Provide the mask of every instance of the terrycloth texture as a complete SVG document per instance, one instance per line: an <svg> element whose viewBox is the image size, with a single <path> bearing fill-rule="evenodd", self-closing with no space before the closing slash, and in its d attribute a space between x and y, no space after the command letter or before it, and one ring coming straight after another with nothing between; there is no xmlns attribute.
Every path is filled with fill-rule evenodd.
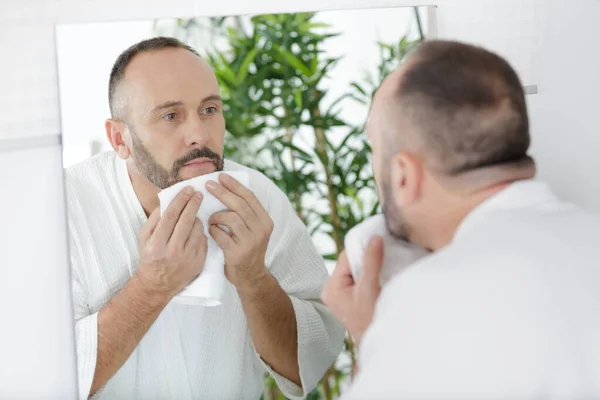
<svg viewBox="0 0 600 400"><path fill-rule="evenodd" d="M428 254L426 250L417 245L394 238L389 232L386 226L384 215L379 214L370 217L354 227L346 234L345 241L345 249L354 279L356 280L363 266L363 259L364 253L371 239L375 236L382 236L384 243L384 259L381 274L381 282L383 286L389 279L414 262Z"/></svg>
<svg viewBox="0 0 600 400"><path fill-rule="evenodd" d="M208 181L217 181L221 172L216 172L180 182L161 191L158 195L160 202L161 215L165 212L167 208L180 191L189 186L193 187L195 191L203 193L203 200L197 214L204 227L204 232L207 238L207 254L205 263L202 273L174 298L174 301L186 304L209 306L221 305L226 279L224 273L224 253L209 233L209 218L215 213L227 210L226 206L209 192L205 186ZM246 187L250 186L248 173L244 171L231 171L227 173Z"/></svg>
<svg viewBox="0 0 600 400"><path fill-rule="evenodd" d="M270 371L285 394L292 398L301 398L306 394L292 383L274 372L258 357L253 346L241 303L232 284L226 283L222 303L220 307L200 307L171 303L166 307L124 365L107 384L97 398L108 399L258 399L262 393L264 372ZM125 162L109 152L101 154L67 170L66 178L75 321L76 328L80 398L87 399L95 368L97 347L97 313L125 284L136 270L139 262L138 232L147 219L131 185ZM228 161L224 171L246 171L250 176L250 184L274 221L274 230L267 250L266 263L269 270L292 300L297 322L299 367L304 389L310 392L341 350L345 333L343 328L319 300L322 285L328 278L327 270L310 237L285 196L271 181L258 172Z"/></svg>
<svg viewBox="0 0 600 400"><path fill-rule="evenodd" d="M344 400L383 399L557 399L600 399L600 217L558 200L545 184L535 181L522 181L509 186L472 211L462 222L451 243L433 254L418 261L390 280L381 293L373 321L361 343L358 374Z"/></svg>

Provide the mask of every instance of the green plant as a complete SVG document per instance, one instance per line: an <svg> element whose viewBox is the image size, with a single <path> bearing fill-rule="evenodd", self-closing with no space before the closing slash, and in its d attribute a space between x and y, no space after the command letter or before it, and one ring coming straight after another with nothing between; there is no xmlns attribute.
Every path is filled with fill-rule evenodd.
<svg viewBox="0 0 600 400"><path fill-rule="evenodd" d="M239 17L212 18L205 26L197 20L178 20L176 25L185 40L191 41L190 32L205 28L215 37L227 39L228 48L223 50L209 49L205 55L215 71L224 99L223 109L227 130L225 155L229 158L262 171L287 194L296 211L313 235L327 235L332 241L332 250L323 255L326 260L335 260L343 250L345 233L352 227L377 211L379 206L370 161L370 148L362 127L342 120L339 109L349 101L368 104L380 82L398 65L414 43L403 36L396 44L378 43L381 56L374 75L367 73L362 80L351 83L346 93L335 99L327 99L327 80L343 57L326 55L323 44L340 33L330 32L330 25L316 21L316 13L293 14L261 15L245 20ZM344 365L338 363L330 368L317 389L309 395L309 399L332 399L339 395L341 387L353 368L355 357L353 340L346 338L344 353L349 362ZM272 379L267 379L263 399L268 400L284 399Z"/></svg>

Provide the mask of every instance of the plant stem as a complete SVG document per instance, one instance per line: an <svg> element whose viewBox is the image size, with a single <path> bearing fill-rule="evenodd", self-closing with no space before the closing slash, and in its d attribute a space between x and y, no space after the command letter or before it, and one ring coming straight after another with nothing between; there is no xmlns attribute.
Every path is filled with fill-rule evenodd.
<svg viewBox="0 0 600 400"><path fill-rule="evenodd" d="M332 237L335 243L336 249L336 254L339 256L343 250L344 246L342 237L340 235L341 229L341 225L338 213L337 196L333 186L332 177L329 165L329 158L327 153L325 131L321 124L322 122L321 118L322 116L319 108L314 108L312 114L315 121L315 135L317 152L325 170L325 181L327 188L327 195L329 203L330 213L330 219L332 227ZM323 388L325 395L325 399L329 400L333 400L329 378L334 375L336 382L340 379L333 365L327 372L322 382ZM352 368L354 368L355 363L354 346L347 338L346 345L350 354ZM336 391L339 391L339 385L336 383Z"/></svg>
<svg viewBox="0 0 600 400"><path fill-rule="evenodd" d="M353 370L355 366L356 362L356 352L355 345L351 338L351 337L348 336L345 340L346 346L346 348L349 354L351 361L351 369Z"/></svg>
<svg viewBox="0 0 600 400"><path fill-rule="evenodd" d="M303 209L301 198L301 194L296 189L293 193L294 202L297 214L301 221L306 225L306 222L304 214ZM296 166L296 159L292 149L288 148L290 156L291 162L291 167L294 177L298 176L297 175ZM285 136L287 141L292 144L293 139L293 135L292 130L290 126L286 124L285 129ZM289 114L288 109L284 109L285 116L287 121Z"/></svg>
<svg viewBox="0 0 600 400"><path fill-rule="evenodd" d="M331 375L331 371L334 367L330 367L330 368L326 373L323 379L322 380L322 385L325 399L328 400L333 400L333 398L330 385L329 378Z"/></svg>
<svg viewBox="0 0 600 400"><path fill-rule="evenodd" d="M344 246L342 237L340 235L341 229L341 225L338 213L337 200L337 195L333 186L332 178L329 163L329 158L327 153L325 131L322 126L315 126L315 135L317 147L317 151L319 155L325 171L325 177L327 189L327 195L329 203L330 213L330 219L332 227L332 237L336 246L336 254L339 255L343 250ZM313 118L317 121L321 121L321 113L319 108L315 108L313 111Z"/></svg>

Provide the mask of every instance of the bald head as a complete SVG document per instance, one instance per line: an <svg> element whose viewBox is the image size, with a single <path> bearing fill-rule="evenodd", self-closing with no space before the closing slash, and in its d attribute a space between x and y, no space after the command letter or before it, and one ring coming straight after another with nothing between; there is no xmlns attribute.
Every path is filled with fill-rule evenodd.
<svg viewBox="0 0 600 400"><path fill-rule="evenodd" d="M530 142L528 118L523 88L517 74L503 58L479 47L448 41L429 41L422 44L410 55L405 64L387 78L374 98L371 118L382 122L380 127L382 147L389 157L400 151L410 151L418 154L433 172L441 176L457 176L474 171L491 167L518 169L533 163L527 155Z"/></svg>
<svg viewBox="0 0 600 400"><path fill-rule="evenodd" d="M175 38L169 37L155 37L137 43L131 46L119 55L112 68L109 81L109 104L112 118L125 120L126 114L126 109L127 97L122 89L124 85L126 72L135 59L140 62L139 57L150 53L166 50L183 50L198 58L198 61L204 63L198 53L191 47Z"/></svg>

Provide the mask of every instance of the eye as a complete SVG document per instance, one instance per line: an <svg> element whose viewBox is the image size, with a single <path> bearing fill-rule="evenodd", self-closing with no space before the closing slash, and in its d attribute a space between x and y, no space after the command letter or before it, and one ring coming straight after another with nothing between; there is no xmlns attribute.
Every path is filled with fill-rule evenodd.
<svg viewBox="0 0 600 400"><path fill-rule="evenodd" d="M177 114L175 113L170 113L163 115L163 117L162 118L167 121L172 121L176 119L177 118Z"/></svg>
<svg viewBox="0 0 600 400"><path fill-rule="evenodd" d="M216 113L217 112L217 108L213 106L212 106L204 109L204 114L211 115Z"/></svg>

